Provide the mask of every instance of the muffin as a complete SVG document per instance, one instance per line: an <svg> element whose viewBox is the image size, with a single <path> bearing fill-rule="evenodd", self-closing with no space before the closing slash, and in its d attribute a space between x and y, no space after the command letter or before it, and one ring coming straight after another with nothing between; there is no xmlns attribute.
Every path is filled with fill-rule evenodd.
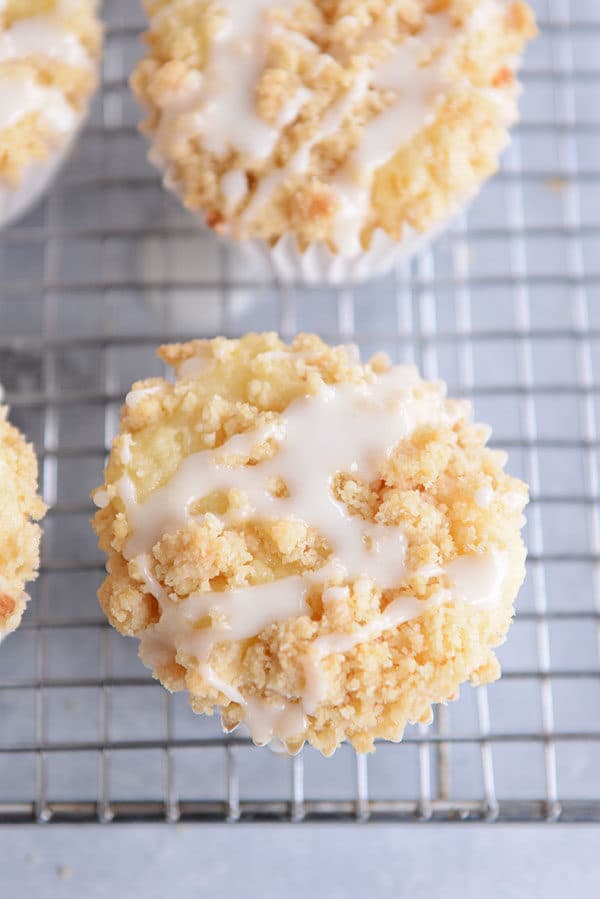
<svg viewBox="0 0 600 899"><path fill-rule="evenodd" d="M97 84L97 73L101 44L101 28L96 15L97 0L0 0L0 228L25 213L48 187L68 153L86 114L90 98Z"/></svg>
<svg viewBox="0 0 600 899"><path fill-rule="evenodd" d="M186 691L197 713L219 712L227 732L244 722L258 746L277 740L293 753L307 741L327 756L345 739L361 752L373 750L374 739L400 740L407 722L430 721L432 704L456 698L460 682L486 683L500 676L494 649L504 640L512 618L514 600L524 576L525 550L520 535L527 495L526 485L504 473L505 454L485 447L490 429L470 422L469 403L445 399L444 384L422 381L413 366L392 366L383 354L362 365L353 347L330 347L313 335L300 335L288 346L274 334L250 334L238 340L219 339L163 346L158 355L176 371L175 383L157 377L136 383L127 398L106 470L105 484L92 494L98 509L94 524L109 565L98 599L109 621L119 632L139 638L141 660L170 691Z"/></svg>
<svg viewBox="0 0 600 899"><path fill-rule="evenodd" d="M46 513L45 505L37 494L37 461L32 447L26 443L24 437L7 421L7 408L0 405L0 517L0 641L10 632L15 630L19 624L28 598L25 592L26 582L35 578L39 564L39 550L41 531L38 523Z"/></svg>
<svg viewBox="0 0 600 899"><path fill-rule="evenodd" d="M521 0L279 0L238 4L231 0L144 0L151 24L146 39L148 53L133 73L132 88L148 113L143 126L153 142L150 158L164 174L165 182L210 229L270 262L280 279L311 282L357 280L382 271L418 250L463 207L495 169L517 114L518 87L515 71L526 42L535 32L533 14Z"/></svg>

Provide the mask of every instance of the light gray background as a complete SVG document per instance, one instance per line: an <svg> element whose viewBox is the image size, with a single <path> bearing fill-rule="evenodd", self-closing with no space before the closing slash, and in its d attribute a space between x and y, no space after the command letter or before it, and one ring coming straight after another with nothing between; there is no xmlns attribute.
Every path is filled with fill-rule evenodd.
<svg viewBox="0 0 600 899"><path fill-rule="evenodd" d="M550 899L564 895L566 887L579 899L596 899L600 891L599 857L600 829L588 826L402 826L372 825L322 826L206 826L178 825L174 827L59 827L0 831L0 894L8 899L38 896L48 899L96 899L112 896L157 899L207 896L216 899L244 896L266 899L302 899L306 897L396 899L407 897L479 899L486 894L496 899Z"/></svg>

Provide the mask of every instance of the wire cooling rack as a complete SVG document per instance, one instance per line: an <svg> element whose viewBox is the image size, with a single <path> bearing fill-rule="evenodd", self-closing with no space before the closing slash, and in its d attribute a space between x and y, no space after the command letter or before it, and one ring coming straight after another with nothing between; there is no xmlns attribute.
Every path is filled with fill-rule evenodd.
<svg viewBox="0 0 600 899"><path fill-rule="evenodd" d="M600 272L600 5L578 0L537 3L542 35L527 56L523 117L500 173L457 226L409 268L365 287L334 290L280 289L261 272L249 270L196 230L145 162L145 143L136 135L137 112L125 82L137 55L142 18L137 4L109 0L103 5L108 32L103 91L69 168L45 204L0 238L0 372L15 421L38 446L44 496L51 508L46 524L42 571L21 629L3 644L0 654L0 822L165 820L537 820L600 821L600 526L599 522ZM365 355L384 348L397 360L416 360L426 376L446 378L453 393L473 397L478 417L493 424L495 444L510 451L512 472L529 480L533 494L528 516L529 572L509 641L501 651L505 677L489 688L464 688L459 702L438 709L431 728L409 728L402 745L380 745L373 757L358 757L346 746L328 761L308 749L292 761L255 748L239 735L223 736L216 720L193 717L182 696L168 697L136 659L135 645L107 628L94 599L103 567L89 524L89 490L99 483L105 453L116 428L119 404L133 379L161 372L153 350L163 340L238 333L251 329L279 329L286 338L301 330L316 330L329 340L356 341Z"/></svg>

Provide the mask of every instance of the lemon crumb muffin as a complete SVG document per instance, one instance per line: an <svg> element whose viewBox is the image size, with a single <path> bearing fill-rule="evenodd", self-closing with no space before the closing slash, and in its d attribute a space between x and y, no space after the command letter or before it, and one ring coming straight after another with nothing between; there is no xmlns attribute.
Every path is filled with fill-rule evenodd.
<svg viewBox="0 0 600 899"><path fill-rule="evenodd" d="M40 528L37 523L45 513L45 506L37 494L37 461L33 450L16 428L7 421L7 408L0 405L0 633L0 640L19 625L27 599L25 592L26 583L35 577L39 563Z"/></svg>
<svg viewBox="0 0 600 899"><path fill-rule="evenodd" d="M494 648L504 640L513 612L513 602L524 575L525 550L519 533L528 493L524 484L504 473L505 454L486 448L489 428L471 423L468 403L446 399L443 384L422 381L413 366L392 366L384 355L362 365L353 347L330 347L313 335L300 335L288 346L274 334L250 334L238 340L216 339L162 347L158 355L176 369L175 383L156 378L136 383L126 401L106 471L105 484L92 495L98 508L94 526L110 559L98 598L109 620L121 633L139 638L141 659L170 691L187 690L196 713L220 711L226 731L244 722L258 745L280 740L292 752L307 741L328 756L345 739L361 751L370 751L376 738L399 740L407 722L431 720L431 704L455 698L460 682L486 683L500 675Z"/></svg>
<svg viewBox="0 0 600 899"><path fill-rule="evenodd" d="M101 28L96 15L97 0L0 0L0 228L24 213L48 186L67 154L86 113L89 100L97 84L97 71L101 45Z"/></svg>
<svg viewBox="0 0 600 899"><path fill-rule="evenodd" d="M411 252L453 215L494 171L517 113L518 88L515 71L526 41L536 33L531 10L519 0L246 0L144 0L150 19L147 56L138 66L131 84L148 113L143 127L154 143L151 156L189 209L199 214L209 227L267 253L281 276L336 279L366 275Z"/></svg>

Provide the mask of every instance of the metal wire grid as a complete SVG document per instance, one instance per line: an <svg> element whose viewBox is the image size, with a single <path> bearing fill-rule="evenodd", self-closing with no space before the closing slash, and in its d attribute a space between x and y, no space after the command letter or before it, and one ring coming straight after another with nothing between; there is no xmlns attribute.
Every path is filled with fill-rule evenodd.
<svg viewBox="0 0 600 899"><path fill-rule="evenodd" d="M501 172L460 224L409 268L375 284L350 290L281 290L260 271L250 271L204 236L164 192L144 161L145 146L135 133L136 112L125 83L136 55L141 18L136 5L110 0L103 5L108 32L103 92L74 160L47 202L0 239L0 374L16 421L38 445L45 499L52 508L46 524L43 568L22 628L3 645L0 655L0 822L165 820L600 820L600 546L597 419L600 396L600 164L600 7L566 0L536 4L544 33L527 60L522 122ZM530 482L533 498L528 517L529 574L509 641L502 651L504 679L490 688L465 689L459 703L439 708L432 728L411 728L400 746L381 745L368 760L343 747L330 761L307 749L295 760L279 758L235 734L225 739L215 720L194 718L182 697L168 697L136 661L134 644L116 635L103 621L93 596L102 576L102 561L89 525L88 491L97 483L124 393L134 378L160 372L153 348L164 339L239 333L249 329L278 328L287 338L299 330L316 330L329 340L355 340L365 354L383 347L397 360L415 360L428 377L444 376L453 392L473 397L478 416L493 423L496 443L511 452L511 470Z"/></svg>

